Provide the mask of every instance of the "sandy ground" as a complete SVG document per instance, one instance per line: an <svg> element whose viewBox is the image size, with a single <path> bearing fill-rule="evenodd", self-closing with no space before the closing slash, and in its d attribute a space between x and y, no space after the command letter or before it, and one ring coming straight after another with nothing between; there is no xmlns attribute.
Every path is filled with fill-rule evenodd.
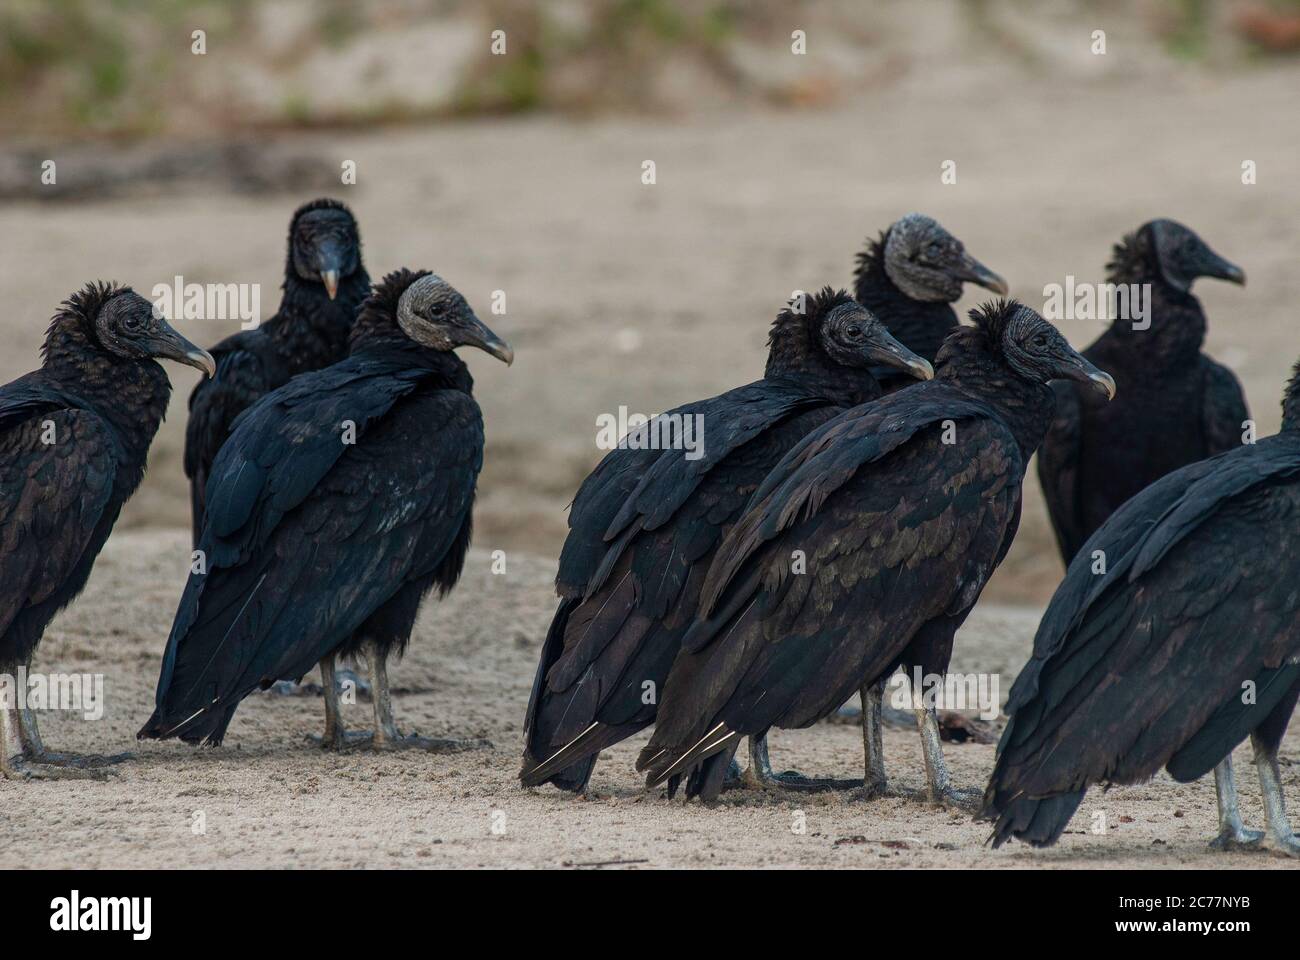
<svg viewBox="0 0 1300 960"><path fill-rule="evenodd" d="M523 709L551 603L551 562L522 555L509 559L506 574L492 575L488 553L473 550L461 585L445 602L426 605L407 656L392 672L399 725L427 735L489 738L494 748L455 755L324 753L304 740L323 723L320 698L254 694L242 705L223 748L197 750L175 742L135 744L131 737L151 712L152 692L188 549L183 532L118 534L106 548L83 598L52 625L38 659L41 670L104 673L108 710L99 722L53 713L42 720L45 739L54 749L136 753L106 781L0 782L0 836L39 838L38 844L0 844L0 867L587 867L1130 867L1180 866L1262 868L1288 865L1265 855L1213 855L1204 846L1215 827L1212 780L1181 786L1163 775L1150 784L1090 793L1058 848L986 848L987 827L904 795L865 802L848 795L781 797L750 790L727 792L715 808L645 793L631 765L644 737L621 744L598 764L591 799L576 799L548 788L524 791L516 782ZM958 637L953 670L998 673L1003 697L1027 656L1037 615L1033 610L985 604ZM822 724L808 730L772 734L774 764L845 777L860 774L861 738L856 726ZM902 793L923 787L918 738L908 730L886 729L885 749L893 783ZM993 746L947 744L957 785L981 788L992 762ZM1263 814L1247 749L1237 755L1245 819L1258 824ZM1283 747L1283 780L1294 805L1300 804L1300 735L1292 732ZM366 726L370 707L362 702L345 712L354 727ZM1098 812L1110 825L1104 836L1090 832ZM200 813L206 832L193 832Z"/></svg>
<svg viewBox="0 0 1300 960"><path fill-rule="evenodd" d="M985 848L986 827L904 797L864 803L845 796L785 798L730 792L715 809L645 795L631 769L640 738L613 750L596 770L594 800L517 787L520 723L538 647L552 609L550 583L569 498L596 460L596 415L626 408L648 414L758 377L769 319L793 289L847 283L862 240L912 208L933 214L1037 308L1046 283L1099 279L1112 241L1155 215L1182 219L1251 276L1246 290L1206 281L1197 288L1211 319L1209 350L1239 373L1264 433L1276 430L1282 382L1298 351L1300 126L1294 122L1297 69L1275 65L1230 75L1172 74L1135 85L1104 81L914 82L821 111L733 111L673 121L520 119L290 137L329 170L355 159L360 183L336 190L358 213L373 276L399 265L437 268L486 316L492 290L507 291L507 314L491 321L518 349L513 369L470 355L489 436L470 565L453 597L424 611L408 658L394 670L400 722L425 734L489 737L495 749L452 756L324 754L303 742L323 721L319 699L254 695L243 705L223 749L199 752L174 743L134 745L133 733L148 715L161 652L188 557L180 441L192 371L173 369L177 392L145 482L101 557L85 596L50 627L38 666L106 674L109 712L99 723L52 715L43 727L52 747L137 753L108 782L0 783L0 838L26 837L36 844L0 843L0 866L557 866L620 862L650 866L1280 866L1268 856L1209 856L1203 842L1214 830L1213 784L1154 783L1091 794L1058 849ZM34 367L43 328L57 303L89 278L119 278L146 292L157 282L260 282L268 313L277 299L286 219L303 196L233 197L211 187L161 186L145 195L102 201L4 206L0 383ZM1029 481L1021 536L957 644L953 669L998 672L1005 697L1060 572L1035 482ZM825 725L772 735L774 762L814 773L853 775L862 757L857 728ZM894 784L913 791L923 782L916 735L889 729L885 747ZM951 744L947 752L960 786L982 787L994 748ZM1294 807L1300 810L1300 741L1294 731L1283 746L1283 776ZM1247 821L1261 821L1257 784L1243 751L1238 768ZM232 322L177 323L202 343L225 336ZM1082 319L1061 324L1074 343L1087 344L1101 326ZM506 550L508 574L490 575L488 553ZM1258 185L1240 184L1241 162L1258 163ZM958 183L940 184L940 164L955 159ZM657 184L640 184L645 159L657 163ZM1097 812L1111 825L1103 836L1088 832Z"/></svg>

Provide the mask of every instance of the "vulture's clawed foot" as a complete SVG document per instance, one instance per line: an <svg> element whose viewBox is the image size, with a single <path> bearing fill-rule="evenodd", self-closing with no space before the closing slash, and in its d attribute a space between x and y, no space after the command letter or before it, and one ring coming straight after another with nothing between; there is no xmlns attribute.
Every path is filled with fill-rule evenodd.
<svg viewBox="0 0 1300 960"><path fill-rule="evenodd" d="M490 749L494 746L489 740L481 738L428 738L413 734L403 736L375 738L370 737L370 748L378 751L415 750L443 754L458 753L482 749Z"/></svg>
<svg viewBox="0 0 1300 960"><path fill-rule="evenodd" d="M1238 825L1234 827L1224 827L1217 836L1209 842L1209 846L1213 849L1226 852L1235 851L1256 851L1260 849L1265 834L1261 831L1247 829L1242 826Z"/></svg>
<svg viewBox="0 0 1300 960"><path fill-rule="evenodd" d="M756 769L752 764L746 771L743 778L745 784L751 788L768 789L781 789L811 793L853 790L862 787L864 781L857 779L811 778L793 770L788 770L778 773Z"/></svg>
<svg viewBox="0 0 1300 960"><path fill-rule="evenodd" d="M111 765L133 759L134 754L126 753L108 756L67 754L50 752L34 756L16 756L0 766L0 773L7 779L38 780L67 780L76 779L103 780L115 772L108 769Z"/></svg>
<svg viewBox="0 0 1300 960"><path fill-rule="evenodd" d="M961 788L948 786L939 791L936 795L933 791L925 794L927 800L931 803L953 812L970 814L974 815L980 810L983 799L983 792L973 788Z"/></svg>
<svg viewBox="0 0 1300 960"><path fill-rule="evenodd" d="M888 781L884 776L869 778L863 780L859 797L863 800L871 800L885 797L889 795Z"/></svg>
<svg viewBox="0 0 1300 960"><path fill-rule="evenodd" d="M368 731L355 731L337 730L332 732L327 730L324 736L306 735L305 740L321 749L340 753L345 752L354 747L368 747L374 735Z"/></svg>
<svg viewBox="0 0 1300 960"><path fill-rule="evenodd" d="M1288 834L1280 837L1274 834L1270 834L1262 839L1259 848L1278 856L1300 859L1300 839L1293 834Z"/></svg>

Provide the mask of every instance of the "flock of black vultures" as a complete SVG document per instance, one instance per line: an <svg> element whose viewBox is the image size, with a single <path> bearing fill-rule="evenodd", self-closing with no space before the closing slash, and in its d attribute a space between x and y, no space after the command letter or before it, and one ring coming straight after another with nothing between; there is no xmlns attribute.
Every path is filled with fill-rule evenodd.
<svg viewBox="0 0 1300 960"><path fill-rule="evenodd" d="M1007 299L983 304L963 326L951 307L968 281L1005 295L1007 286L930 217L908 214L859 254L854 295L829 289L791 301L772 323L763 378L662 415L605 457L576 492L556 583L560 604L547 634L527 711L522 783L585 791L599 751L655 724L637 764L650 784L711 800L728 784L816 790L833 782L771 772L764 739L771 727L808 727L861 693L867 797L886 790L881 734L883 682L898 668L943 675L957 631L1012 542L1020 519L1024 473L1033 452L1068 572L1042 618L1031 659L1012 689L995 768L982 801L950 783L934 707L917 708L929 798L994 820L994 841L1056 842L1091 783L1136 783L1164 768L1182 782L1215 770L1221 828L1215 845L1300 854L1284 811L1276 752L1300 692L1300 585L1288 560L1300 551L1300 367L1285 390L1281 433L1256 441L1237 378L1201 353L1207 319L1190 287L1199 276L1244 283L1244 275L1179 223L1157 219L1115 245L1108 281L1140 285L1149 300L1141 323L1121 317L1081 355L1036 311ZM324 747L458 749L464 742L401 736L394 722L384 663L407 643L423 596L457 583L468 547L484 426L458 346L476 346L510 364L513 354L445 280L427 271L396 270L371 287L354 218L341 203L317 199L292 218L281 306L272 318L205 351L188 342L130 288L92 282L64 302L49 327L40 369L0 388L0 675L28 664L49 620L81 590L123 504L138 485L171 389L157 358L187 363L208 373L191 396L184 465L192 485L195 557L165 649L154 712L138 736L219 744L243 697L321 666L326 712ZM87 775L107 759L46 752L32 712L11 701L0 712L0 770L9 777ZM358 655L368 664L375 729L349 735L340 714L336 659ZM1254 747L1269 830L1247 831L1239 815L1230 752L1249 735ZM703 417L703 454L694 456L647 441L674 415ZM751 765L742 777L733 758L748 737Z"/></svg>

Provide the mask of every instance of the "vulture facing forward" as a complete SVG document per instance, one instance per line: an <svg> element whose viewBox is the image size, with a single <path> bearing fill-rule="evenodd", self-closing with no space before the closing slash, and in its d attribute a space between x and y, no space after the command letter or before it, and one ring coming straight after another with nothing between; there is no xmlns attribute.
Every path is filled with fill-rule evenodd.
<svg viewBox="0 0 1300 960"><path fill-rule="evenodd" d="M458 580L470 538L471 513L483 447L483 426L468 370L452 349L474 345L509 363L514 354L479 320L459 293L436 275L401 270L387 276L367 300L352 332L349 358L323 370L301 375L264 398L242 416L213 466L205 523L199 542L207 571L190 573L164 654L154 713L138 735L219 744L242 698L281 679L296 680L320 662L326 706L325 746L341 750L349 743L340 713L333 665L338 654L364 653L370 670L375 716L373 747L453 748L459 743L400 737L393 720L386 671L388 654L406 647L423 596L435 584L445 594Z"/></svg>
<svg viewBox="0 0 1300 960"><path fill-rule="evenodd" d="M962 243L933 219L920 213L909 213L892 224L878 239L868 241L866 249L857 256L854 298L880 319L889 331L905 346L933 364L946 337L960 325L951 304L961 297L964 283L975 283L1005 297L1009 290L1005 280L969 255ZM894 369L882 367L873 370L886 392L910 385L914 380Z"/></svg>
<svg viewBox="0 0 1300 960"><path fill-rule="evenodd" d="M1039 453L1038 472L1058 544L1067 566L1087 538L1124 502L1170 471L1240 445L1248 411L1241 387L1232 372L1200 352L1207 330L1205 313L1190 288L1197 277L1207 276L1245 284L1242 270L1218 256L1194 232L1170 220L1157 220L1146 224L1115 247L1107 278L1114 284L1135 284L1150 290L1148 322L1122 316L1083 353L1089 360L1114 374L1119 392L1115 402L1106 404L1070 383L1057 383L1056 417Z"/></svg>
<svg viewBox="0 0 1300 960"><path fill-rule="evenodd" d="M1006 711L1011 718L999 745L997 762L986 792L983 817L995 820L994 846L1014 837L1039 847L1055 843L1092 783L1140 783L1164 768L1181 783L1215 770L1220 823L1215 847L1262 847L1300 857L1300 845L1286 819L1276 753L1300 693L1300 581L1293 570L1300 551L1300 363L1283 401L1283 430L1276 435L1172 472L1127 502L1090 538L1070 566L1037 631L1032 658L1012 688ZM1264 797L1268 836L1244 829L1238 809L1230 752L1249 735ZM1104 573L1093 560L1095 551L1104 552Z"/></svg>
<svg viewBox="0 0 1300 960"><path fill-rule="evenodd" d="M762 737L771 727L806 727L831 714L846 698L904 666L940 677L948 666L954 636L1012 541L1019 521L1024 468L1049 423L1052 395L1046 382L1063 376L1112 392L1113 382L1074 351L1056 330L1028 307L1003 301L971 313L976 326L954 330L939 353L936 378L847 411L811 433L776 465L719 546L702 589L698 616L668 679L653 736L637 762L651 786L668 781L671 793L686 776L688 796L716 797L740 736ZM935 708L917 707L930 798L947 804L968 802L948 782ZM869 795L886 787L879 743L874 745L865 778Z"/></svg>
<svg viewBox="0 0 1300 960"><path fill-rule="evenodd" d="M635 441L610 452L584 482L575 498L556 582L561 602L545 641L525 722L525 755L521 779L528 787L547 782L575 791L585 790L598 752L654 722L659 695L696 608L703 575L721 537L772 466L804 435L846 408L880 395L869 367L883 365L924 378L933 374L930 365L898 344L875 317L844 293L826 288L797 309L784 309L772 325L765 378L709 399L683 405L639 429L646 437L674 416L702 418L703 456L690 460L682 449L644 449ZM761 778L768 774L765 751L756 743L752 774Z"/></svg>
<svg viewBox="0 0 1300 960"><path fill-rule="evenodd" d="M19 666L28 666L50 620L81 591L122 507L143 480L148 448L162 421L171 392L169 379L155 358L171 359L213 374L214 358L172 330L145 299L128 288L93 282L67 299L51 321L44 344L42 367L0 388L0 674L15 677ZM0 776L49 778L82 775L106 758L79 758L45 751L32 709L18 709L11 689L0 709Z"/></svg>
<svg viewBox="0 0 1300 960"><path fill-rule="evenodd" d="M357 225L350 211L338 201L320 198L297 209L291 221L281 303L277 313L254 329L230 336L211 348L218 365L216 376L199 384L191 394L183 464L191 485L193 539L196 545L202 528L205 491L215 457L229 435L235 418L245 409L298 374L326 367L346 357L348 337L358 307L369 292L370 280L362 263Z"/></svg>

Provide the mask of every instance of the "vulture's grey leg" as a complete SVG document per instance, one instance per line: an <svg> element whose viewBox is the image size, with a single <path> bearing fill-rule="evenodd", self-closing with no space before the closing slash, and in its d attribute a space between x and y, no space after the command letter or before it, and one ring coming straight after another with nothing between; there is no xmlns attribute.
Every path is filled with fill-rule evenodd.
<svg viewBox="0 0 1300 960"><path fill-rule="evenodd" d="M1256 735L1252 733L1252 743L1255 753L1255 759L1260 781L1267 823L1267 835L1260 844L1263 848L1281 855L1300 858L1300 840L1295 836L1287 819L1275 747L1268 746Z"/></svg>
<svg viewBox="0 0 1300 960"><path fill-rule="evenodd" d="M373 745L376 750L413 749L447 753L491 747L490 741L482 739L425 738L414 734L403 736L397 729L392 712L390 688L386 668L387 655L376 643L366 643L365 654L368 665L375 722Z"/></svg>
<svg viewBox="0 0 1300 960"><path fill-rule="evenodd" d="M951 784L949 771L943 755L937 711L934 707L916 707L915 711L922 744L927 782L927 795L929 800L950 809L973 813L978 810L982 795L976 790L954 788Z"/></svg>
<svg viewBox="0 0 1300 960"><path fill-rule="evenodd" d="M367 732L349 733L341 715L341 707L339 695L340 674L347 672L336 670L336 653L330 653L319 662L326 719L324 734L321 738L313 735L306 737L310 742L318 744L322 749L345 751L350 743L369 741L372 736Z"/></svg>
<svg viewBox="0 0 1300 960"><path fill-rule="evenodd" d="M1239 811L1237 791L1231 753L1214 768L1220 828L1218 835L1209 843L1212 848L1224 850L1257 849L1264 835L1261 831L1249 830L1244 827Z"/></svg>
<svg viewBox="0 0 1300 960"><path fill-rule="evenodd" d="M887 780L883 752L883 700L885 681L882 679L875 683L862 686L860 693L862 708L863 733L865 768L864 791L865 797L884 796L887 791Z"/></svg>
<svg viewBox="0 0 1300 960"><path fill-rule="evenodd" d="M18 779L26 776L19 769L23 756L23 746L19 729L18 712L12 670L0 666L0 709L0 778L9 779Z"/></svg>
<svg viewBox="0 0 1300 960"><path fill-rule="evenodd" d="M103 777L104 771L96 769L133 759L134 754L124 753L111 755L59 753L46 750L40 735L35 712L30 706L24 704L16 709L18 734L22 749L22 765L27 777L46 779L98 779ZM31 672L30 662L26 666L28 676Z"/></svg>
<svg viewBox="0 0 1300 960"><path fill-rule="evenodd" d="M745 783L750 786L783 788L806 792L819 792L854 789L862 786L862 781L851 779L810 778L790 769L779 774L772 773L768 751L767 738L763 735L749 737L750 764L743 777Z"/></svg>

